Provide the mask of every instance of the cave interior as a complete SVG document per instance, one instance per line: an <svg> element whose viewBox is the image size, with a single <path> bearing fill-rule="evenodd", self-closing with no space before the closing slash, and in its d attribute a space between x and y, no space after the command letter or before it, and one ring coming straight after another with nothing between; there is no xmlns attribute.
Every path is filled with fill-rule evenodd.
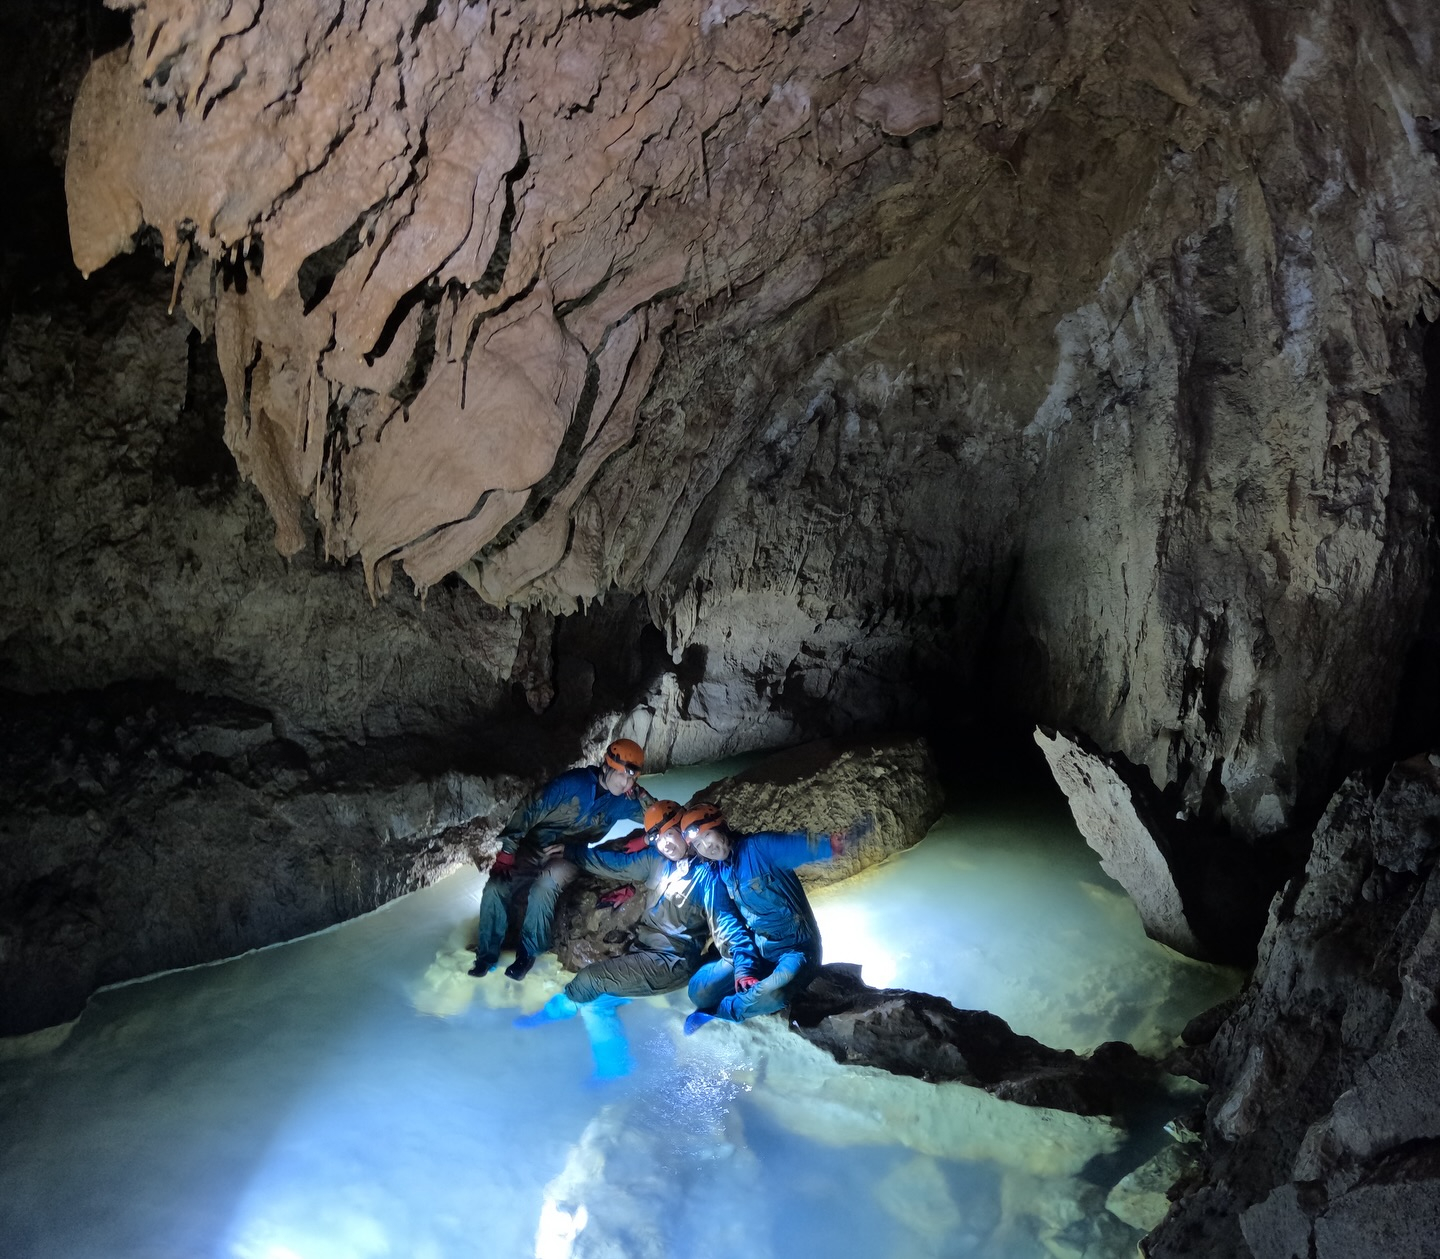
<svg viewBox="0 0 1440 1259"><path fill-rule="evenodd" d="M1152 1055L1201 1086L1187 1161L1140 1245L1144 1254L1299 1259L1440 1254L1440 555L1440 11L1428 0L1225 0L1133 6L1110 0L271 0L39 0L0 11L8 65L0 95L0 781L0 1031L16 1062L53 1051L99 989L309 936L490 861L499 828L525 793L624 735L644 744L649 772L798 749L877 757L912 845L947 802L953 817L1001 797L1062 802L1151 937L1184 958L1243 973L1243 988ZM934 1255L962 1254L959 1225L936 1226ZM1107 1255L1098 1234L1046 1254Z"/></svg>

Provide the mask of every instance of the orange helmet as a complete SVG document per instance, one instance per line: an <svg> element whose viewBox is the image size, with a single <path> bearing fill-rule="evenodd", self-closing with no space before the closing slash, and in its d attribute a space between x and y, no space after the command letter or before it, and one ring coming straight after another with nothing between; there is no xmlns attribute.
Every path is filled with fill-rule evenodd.
<svg viewBox="0 0 1440 1259"><path fill-rule="evenodd" d="M652 837L672 828L678 828L680 818L684 811L684 806L675 801L659 800L652 803L645 808L643 825L646 833Z"/></svg>
<svg viewBox="0 0 1440 1259"><path fill-rule="evenodd" d="M687 809L680 820L682 833L687 841L692 844L696 838L705 832L726 829L725 819L718 806L707 802Z"/></svg>
<svg viewBox="0 0 1440 1259"><path fill-rule="evenodd" d="M644 766L644 753L639 744L631 740L622 738L612 742L607 749L602 762L606 768L629 773L632 777L640 773Z"/></svg>

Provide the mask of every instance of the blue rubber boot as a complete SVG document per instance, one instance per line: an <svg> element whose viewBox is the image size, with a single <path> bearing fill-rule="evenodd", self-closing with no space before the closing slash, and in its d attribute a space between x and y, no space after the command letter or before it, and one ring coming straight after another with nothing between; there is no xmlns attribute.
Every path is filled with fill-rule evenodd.
<svg viewBox="0 0 1440 1259"><path fill-rule="evenodd" d="M577 1004L562 991L551 997L541 1009L530 1014L517 1017L513 1021L514 1026L524 1028L541 1026L550 1022L565 1020L574 1017L579 1011Z"/></svg>
<svg viewBox="0 0 1440 1259"><path fill-rule="evenodd" d="M687 1016L683 1025L683 1033L687 1036L692 1035L707 1023L714 1020L715 1015L696 1009Z"/></svg>

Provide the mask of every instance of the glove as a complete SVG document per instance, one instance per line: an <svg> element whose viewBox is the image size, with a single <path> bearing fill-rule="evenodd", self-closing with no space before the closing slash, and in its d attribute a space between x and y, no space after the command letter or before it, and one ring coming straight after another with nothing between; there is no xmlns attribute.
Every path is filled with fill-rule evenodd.
<svg viewBox="0 0 1440 1259"><path fill-rule="evenodd" d="M612 909L616 909L628 902L634 895L636 889L629 885L623 885L601 895L597 899L597 907L602 906Z"/></svg>
<svg viewBox="0 0 1440 1259"><path fill-rule="evenodd" d="M621 843L619 851L626 853L638 853L649 846L643 833L637 833Z"/></svg>
<svg viewBox="0 0 1440 1259"><path fill-rule="evenodd" d="M502 880L509 879L514 872L516 864L515 853L500 851L493 860L490 870L490 877Z"/></svg>
<svg viewBox="0 0 1440 1259"><path fill-rule="evenodd" d="M749 975L739 976L738 974L735 979L735 992L740 993L747 991L757 985L759 981L757 977Z"/></svg>

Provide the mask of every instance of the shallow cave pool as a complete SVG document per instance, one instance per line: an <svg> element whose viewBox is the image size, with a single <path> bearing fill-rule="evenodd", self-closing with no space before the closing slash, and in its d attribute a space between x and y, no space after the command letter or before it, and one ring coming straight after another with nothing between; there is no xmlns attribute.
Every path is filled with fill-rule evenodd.
<svg viewBox="0 0 1440 1259"><path fill-rule="evenodd" d="M467 868L363 918L283 946L99 993L72 1029L0 1045L0 1250L9 1259L714 1259L827 1256L885 1259L1108 1259L1134 1255L1139 1233L1105 1209L1107 1190L1161 1142L1164 1118L1189 1106L1181 1088L1155 1111L1153 1131L1123 1133L1104 1121L997 1101L979 1090L839 1066L773 1017L682 1034L685 994L633 1002L606 1016L519 1027L566 979L550 955L523 982L466 976L483 876ZM1144 936L1133 908L1076 833L1062 804L1045 797L968 806L944 818L920 845L857 878L813 894L828 961L859 962L870 984L921 989L1003 1016L1019 1032L1080 1052L1116 1038L1153 1053L1169 1047L1187 1019L1237 989L1240 974L1186 960ZM717 776L693 769L651 779L650 789L675 796Z"/></svg>

